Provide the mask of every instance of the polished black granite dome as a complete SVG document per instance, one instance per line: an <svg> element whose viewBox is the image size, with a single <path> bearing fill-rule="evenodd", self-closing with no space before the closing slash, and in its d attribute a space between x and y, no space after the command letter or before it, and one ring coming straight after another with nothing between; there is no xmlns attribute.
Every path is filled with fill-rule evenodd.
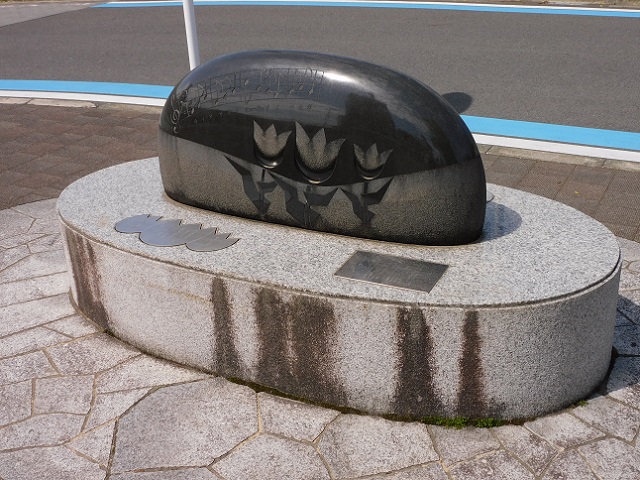
<svg viewBox="0 0 640 480"><path fill-rule="evenodd" d="M433 245L452 245L472 242L481 235L484 220L486 191L484 171L478 149L464 121L440 95L418 81L391 69L349 58L306 52L282 51L250 51L219 57L193 70L171 91L160 120L159 153L162 178L166 194L180 202L218 212L327 232L389 241Z"/></svg>

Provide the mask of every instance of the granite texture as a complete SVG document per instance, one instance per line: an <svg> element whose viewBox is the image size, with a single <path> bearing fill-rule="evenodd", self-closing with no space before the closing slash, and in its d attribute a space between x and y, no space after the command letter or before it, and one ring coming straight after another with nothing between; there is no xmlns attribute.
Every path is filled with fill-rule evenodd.
<svg viewBox="0 0 640 480"><path fill-rule="evenodd" d="M614 236L604 226L576 210L545 198L495 185L489 185L496 198L488 204L483 236L475 243L459 247L432 247L396 244L314 232L214 213L179 204L168 199L162 191L157 159L148 159L108 168L85 177L66 188L58 200L58 209L63 222L87 237L124 251L197 270L276 287L315 292L319 294L361 299L443 305L480 306L521 304L561 297L594 285L613 272L619 259L619 249ZM449 269L430 293L388 288L334 277L335 272L357 249L450 265ZM141 243L135 234L120 234L113 227L118 221L137 214L153 214L218 228L241 240L229 248L215 253L194 252L184 248L158 248Z"/></svg>
<svg viewBox="0 0 640 480"><path fill-rule="evenodd" d="M466 459L497 450L500 448L500 444L497 440L488 430L471 428L457 429L453 429L436 426L432 426L431 429L434 441L434 445L438 452L445 466L450 466Z"/></svg>
<svg viewBox="0 0 640 480"><path fill-rule="evenodd" d="M163 388L141 401L121 419L118 430L120 448L116 448L112 469L115 472L161 467L196 466L209 464L258 431L257 404L255 392L246 387L235 385L219 377L194 383ZM176 444L182 445L178 450Z"/></svg>
<svg viewBox="0 0 640 480"><path fill-rule="evenodd" d="M566 449L604 436L603 432L592 427L573 416L568 413L560 413L562 414L548 416L534 420L525 424L527 428L547 441L560 448Z"/></svg>
<svg viewBox="0 0 640 480"><path fill-rule="evenodd" d="M116 422L114 421L85 433L75 438L66 444L68 448L98 463L103 467L108 467L111 451L111 447L115 431Z"/></svg>
<svg viewBox="0 0 640 480"><path fill-rule="evenodd" d="M559 454L552 462L542 478L544 480L555 480L559 479L576 480L600 480L593 472L578 452L577 450L568 450Z"/></svg>
<svg viewBox="0 0 640 480"><path fill-rule="evenodd" d="M442 248L392 244L311 232L200 211L167 200L157 182L156 161L151 159L103 170L74 183L61 195L58 205L73 282L71 286L75 302L86 315L124 341L149 353L192 367L276 389L289 394L325 404L353 408L372 413L417 418L429 415L510 418L527 418L560 408L587 396L605 377L609 364L615 324L620 257L615 237L599 223L560 203L496 186L483 239L474 245ZM430 293L367 284L332 276L346 258L359 248L448 264L449 268ZM217 227L242 240L219 252L197 253L183 247L163 248L143 244L136 235L117 233L112 226L122 218L142 213L165 215ZM89 373L102 365L82 367L82 359L73 368L76 374ZM83 341L74 341L63 347L84 352ZM153 385L131 383L129 388ZM50 350L54 361L59 347ZM59 365L66 373L71 366Z"/></svg>
<svg viewBox="0 0 640 480"><path fill-rule="evenodd" d="M24 449L11 452L0 452L0 476L14 480L31 480L41 478L53 478L69 480L105 480L105 473L98 464L73 453L66 448L58 446L58 447Z"/></svg>
<svg viewBox="0 0 640 480"><path fill-rule="evenodd" d="M242 480L252 478L267 480L331 480L326 467L317 454L313 446L265 434L257 437L244 444L213 465L213 470L221 474L225 480Z"/></svg>
<svg viewBox="0 0 640 480"><path fill-rule="evenodd" d="M128 432L163 431L162 418L180 418L186 415L181 393L196 393L198 383L210 384L211 376L139 353L112 366L104 363L104 351L122 351L118 339L100 334L104 329L76 314L61 318L42 319L38 326L20 322L7 334L0 335L0 346L17 338L37 338L46 329L66 336L57 343L61 347L76 339L98 338L83 345L98 345L95 362L90 360L91 348L55 348L47 342L34 344L35 351L16 353L0 361L0 428L0 478L7 480L61 479L68 480L222 480L218 468L232 477L258 471L257 478L290 473L300 478L322 478L321 464L328 470L329 459L318 449L321 441L333 465L359 472L370 472L374 465L368 459L375 454L378 464L385 460L384 472L350 478L354 480L430 480L527 477L526 468L537 480L638 478L638 452L633 435L640 406L640 355L618 356L603 386L603 395L540 422L494 428L458 430L426 425L429 438L417 433L426 427L416 422L385 421L374 417L362 417L361 425L353 425L352 416L274 395L243 390L255 405L257 433L231 447L229 453L207 465L159 467L121 472L113 469L115 453L130 461L143 458L163 466L168 458L162 436L157 444L151 439L143 446L130 447L117 425L127 424ZM217 378L213 393L222 402L214 429L228 430L227 418L242 418L245 402L237 402L238 386ZM88 414L36 413L37 405L54 406L62 384L68 389L63 403L65 410L83 411L89 376L95 380ZM59 364L67 365L80 358L84 366L106 367L98 373L74 374L71 369L60 373L47 358L53 348ZM40 294L31 289L28 298L8 297L8 304L18 304L60 294L54 290L42 289ZM204 432L195 428L187 442L173 442L172 448L192 455L190 447ZM632 310L618 311L620 327L640 324L640 317ZM640 259L640 244L621 241L624 259ZM33 210L48 206L50 217L55 216L52 202L39 202ZM173 385L179 387L168 402L164 393ZM422 455L430 458L426 463L388 470L422 460ZM302 459L306 468L286 463L291 459ZM28 318L24 310L14 310L17 318ZM358 435L372 426L378 430L371 434ZM159 415L153 415L152 405L162 406ZM45 442L65 442L59 446L41 445ZM629 261L621 273L625 276L633 262ZM407 438L416 443L410 449L405 448ZM192 416L197 419L211 411L205 410ZM30 303L36 313L41 310L37 303ZM555 447L555 442L566 444L567 448ZM34 272L33 280L46 277ZM246 355L259 349L244 349ZM174 459L182 454L171 452Z"/></svg>
<svg viewBox="0 0 640 480"><path fill-rule="evenodd" d="M546 469L550 461L557 455L558 450L549 443L522 426L508 425L493 430L494 435L506 449L510 451L536 475L540 475Z"/></svg>
<svg viewBox="0 0 640 480"><path fill-rule="evenodd" d="M333 475L338 478L348 478L376 474L400 469L437 460L437 454L434 449L426 426L414 423L403 428L397 423L382 419L355 415L341 415L326 428L318 444L318 449L325 459Z"/></svg>
<svg viewBox="0 0 640 480"><path fill-rule="evenodd" d="M486 479L505 480L535 480L534 475L529 471L519 462L505 452L500 451L454 466L451 470L452 478L462 480L482 480Z"/></svg>
<svg viewBox="0 0 640 480"><path fill-rule="evenodd" d="M266 432L286 436L301 441L313 442L321 434L329 423L339 415L338 411L305 404L265 393L258 394L262 423L262 427Z"/></svg>

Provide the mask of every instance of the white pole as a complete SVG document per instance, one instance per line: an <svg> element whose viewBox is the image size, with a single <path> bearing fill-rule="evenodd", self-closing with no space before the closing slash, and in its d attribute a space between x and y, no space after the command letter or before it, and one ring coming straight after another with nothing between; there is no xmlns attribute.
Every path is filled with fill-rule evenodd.
<svg viewBox="0 0 640 480"><path fill-rule="evenodd" d="M194 5L193 0L183 0L183 7L185 26L188 51L190 68L192 70L200 64L200 56L196 29Z"/></svg>

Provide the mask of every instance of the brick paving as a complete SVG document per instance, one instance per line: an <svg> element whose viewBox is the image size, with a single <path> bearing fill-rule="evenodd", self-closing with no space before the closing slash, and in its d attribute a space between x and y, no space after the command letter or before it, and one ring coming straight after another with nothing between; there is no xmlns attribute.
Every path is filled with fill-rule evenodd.
<svg viewBox="0 0 640 480"><path fill-rule="evenodd" d="M97 170L128 161L156 156L156 134L160 108L102 104L96 107L79 106L75 107L61 107L29 103L25 104L0 104L0 209L34 201L57 197L66 186L77 179ZM92 105L82 101L79 105Z"/></svg>
<svg viewBox="0 0 640 480"><path fill-rule="evenodd" d="M526 191L553 199L577 209L603 223L616 235L640 243L640 164L634 164L597 159L551 154L544 154L545 160L536 160L528 157L543 156L536 152L520 151L495 147L490 147L483 155L487 181L493 183ZM562 161L550 161L555 158Z"/></svg>

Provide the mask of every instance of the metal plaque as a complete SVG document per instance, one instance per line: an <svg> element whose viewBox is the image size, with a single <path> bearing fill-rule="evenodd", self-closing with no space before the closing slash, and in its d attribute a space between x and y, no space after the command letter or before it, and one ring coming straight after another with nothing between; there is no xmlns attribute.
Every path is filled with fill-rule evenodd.
<svg viewBox="0 0 640 480"><path fill-rule="evenodd" d="M183 224L181 220L163 220L158 216L144 214L126 218L116 223L115 230L121 233L139 233L139 240L149 245L170 247L184 245L191 250L201 252L211 252L226 248L237 242L238 238L231 238L229 233L219 233L217 227L207 228L202 228L202 224Z"/></svg>
<svg viewBox="0 0 640 480"><path fill-rule="evenodd" d="M345 262L335 274L337 276L365 282L426 292L430 292L448 268L447 265L369 252L357 251Z"/></svg>

